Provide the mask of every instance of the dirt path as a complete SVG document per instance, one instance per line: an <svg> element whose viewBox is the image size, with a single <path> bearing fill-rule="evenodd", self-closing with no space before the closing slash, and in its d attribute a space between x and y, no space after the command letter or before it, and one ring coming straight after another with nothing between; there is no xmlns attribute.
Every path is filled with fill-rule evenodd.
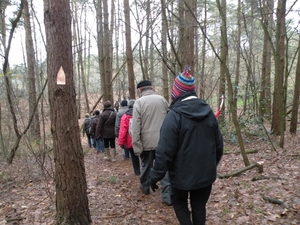
<svg viewBox="0 0 300 225"><path fill-rule="evenodd" d="M270 147L269 143L258 138L247 142L246 150L257 149L258 153L248 155L250 161L262 163L265 171L260 175L256 168L245 172L236 177L225 179L218 179L213 186L212 193L207 206L207 225L243 225L248 224L255 225L259 224L282 225L300 225L300 139L299 135L286 137L286 149L273 152ZM103 154L96 154L93 149L89 149L83 139L88 189L89 205L93 222L93 225L130 225L134 224L141 225L179 225L172 208L163 204L161 200L161 190L145 196L139 189L139 177L134 175L130 159L125 161L122 157L122 150L117 148L117 161L114 163L103 160ZM8 166L4 161L0 161L0 225L9 224L44 225L55 225L55 207L54 182L50 179L45 179L34 157L19 153L12 165ZM218 169L219 174L228 174L244 167L242 159L237 146L226 145L226 150L230 152L223 157ZM277 199L285 203L281 205L268 202L262 197L269 197ZM252 182L253 177L263 176L267 178Z"/></svg>

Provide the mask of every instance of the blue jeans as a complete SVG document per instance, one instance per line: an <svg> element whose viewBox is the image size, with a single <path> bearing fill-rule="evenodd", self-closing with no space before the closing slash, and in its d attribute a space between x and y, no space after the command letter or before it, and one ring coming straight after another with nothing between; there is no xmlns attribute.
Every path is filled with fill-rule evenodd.
<svg viewBox="0 0 300 225"><path fill-rule="evenodd" d="M99 139L94 138L95 146L96 151L98 152L103 151L101 152L105 152L104 143L103 138L99 138Z"/></svg>

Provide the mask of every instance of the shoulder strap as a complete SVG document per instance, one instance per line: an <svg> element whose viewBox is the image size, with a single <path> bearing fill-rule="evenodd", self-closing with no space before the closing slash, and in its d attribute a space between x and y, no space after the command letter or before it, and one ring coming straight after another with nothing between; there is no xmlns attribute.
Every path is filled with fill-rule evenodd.
<svg viewBox="0 0 300 225"><path fill-rule="evenodd" d="M105 122L104 124L109 120L113 112L111 112L108 118Z"/></svg>

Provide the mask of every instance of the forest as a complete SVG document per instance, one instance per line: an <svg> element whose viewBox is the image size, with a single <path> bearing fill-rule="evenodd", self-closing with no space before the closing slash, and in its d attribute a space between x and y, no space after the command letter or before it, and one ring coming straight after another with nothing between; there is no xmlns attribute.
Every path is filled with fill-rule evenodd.
<svg viewBox="0 0 300 225"><path fill-rule="evenodd" d="M110 0L45 0L41 1L25 0L0 0L0 87L0 211L0 224L166 224L179 224L172 207L163 205L160 198L160 190L145 196L139 189L139 178L134 175L129 160L122 159L122 148L117 148L117 160L114 164L104 161L102 155L89 148L81 129L84 115L103 108L103 104L107 99L114 103L137 98L136 85L142 79L151 80L156 93L163 96L170 104L173 81L186 65L190 66L196 81L196 90L198 97L205 100L215 112L220 111L218 119L224 140L224 154L218 169L218 176L207 205L207 224L300 224L300 136L299 125L300 71L300 2L296 0L197 0Z"/></svg>

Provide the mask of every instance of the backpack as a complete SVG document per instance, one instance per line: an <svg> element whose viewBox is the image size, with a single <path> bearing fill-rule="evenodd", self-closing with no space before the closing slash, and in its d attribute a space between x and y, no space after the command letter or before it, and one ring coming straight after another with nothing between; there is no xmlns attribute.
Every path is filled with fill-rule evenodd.
<svg viewBox="0 0 300 225"><path fill-rule="evenodd" d="M84 122L84 126L86 134L89 135L91 134L92 123L92 119L90 118L86 118Z"/></svg>

